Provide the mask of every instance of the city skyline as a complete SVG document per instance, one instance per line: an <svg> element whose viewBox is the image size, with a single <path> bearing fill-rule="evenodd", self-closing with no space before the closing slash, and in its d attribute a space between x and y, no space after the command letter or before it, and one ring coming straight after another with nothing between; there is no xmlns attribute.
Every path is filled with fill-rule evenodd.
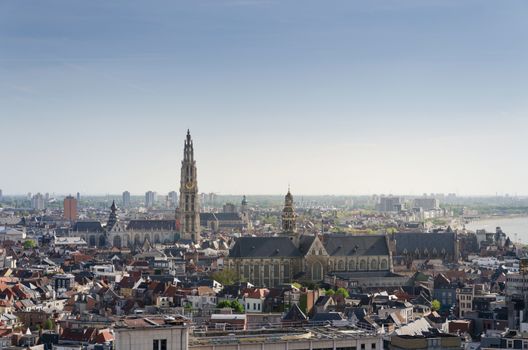
<svg viewBox="0 0 528 350"><path fill-rule="evenodd" d="M201 192L232 194L282 194L290 183L295 194L387 194L456 193L461 195L528 194L528 169L524 160L528 142L524 134L528 126L527 74L528 48L524 43L528 28L525 2L462 1L333 2L324 4L315 2L238 1L160 2L157 7L145 2L101 1L78 3L59 0L45 3L3 2L0 6L0 108L2 147L0 164L10 169L0 176L0 188L7 194L32 192L106 194L127 190L138 194L150 189L165 193L178 188L182 141L188 127L194 135Z"/></svg>

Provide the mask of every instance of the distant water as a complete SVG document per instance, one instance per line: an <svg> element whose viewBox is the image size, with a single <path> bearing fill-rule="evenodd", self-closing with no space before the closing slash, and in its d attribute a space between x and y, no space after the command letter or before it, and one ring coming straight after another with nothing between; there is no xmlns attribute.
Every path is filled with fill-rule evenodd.
<svg viewBox="0 0 528 350"><path fill-rule="evenodd" d="M484 229L489 232L495 232L495 227L501 227L502 231L508 236L509 236L512 241L517 242L519 241L525 244L528 244L528 217L517 217L513 218L497 218L473 221L465 225L466 228L470 230L475 231L478 229Z"/></svg>

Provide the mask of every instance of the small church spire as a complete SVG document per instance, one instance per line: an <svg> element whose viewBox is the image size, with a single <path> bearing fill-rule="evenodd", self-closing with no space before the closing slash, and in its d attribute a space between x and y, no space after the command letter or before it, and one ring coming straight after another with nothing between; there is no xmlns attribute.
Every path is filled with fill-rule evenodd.
<svg viewBox="0 0 528 350"><path fill-rule="evenodd" d="M107 223L107 231L111 230L117 222L117 207L115 203L115 201L114 199L110 208L111 212L110 211L109 217Z"/></svg>

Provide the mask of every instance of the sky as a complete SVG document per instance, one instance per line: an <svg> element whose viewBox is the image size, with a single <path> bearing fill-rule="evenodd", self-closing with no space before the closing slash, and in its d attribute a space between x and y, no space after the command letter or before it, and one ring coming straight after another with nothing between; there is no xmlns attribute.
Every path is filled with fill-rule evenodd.
<svg viewBox="0 0 528 350"><path fill-rule="evenodd" d="M30 192L101 194L129 191L140 195L149 189L162 193L178 189L185 131L189 128L194 139L199 191L226 194L281 194L290 186L296 194L410 194L453 192L463 195L497 194L528 194L528 3L524 0L497 1L475 0L300 1L284 0L118 0L0 0L0 187L6 195Z"/></svg>

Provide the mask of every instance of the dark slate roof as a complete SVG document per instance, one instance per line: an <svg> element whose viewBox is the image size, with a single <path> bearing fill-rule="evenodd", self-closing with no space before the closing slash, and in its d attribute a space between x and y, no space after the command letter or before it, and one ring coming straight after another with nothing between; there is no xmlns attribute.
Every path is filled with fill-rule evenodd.
<svg viewBox="0 0 528 350"><path fill-rule="evenodd" d="M131 220L127 226L127 230L149 231L152 230L163 230L176 231L176 220Z"/></svg>
<svg viewBox="0 0 528 350"><path fill-rule="evenodd" d="M315 236L302 235L300 238L299 247L300 252L304 255L305 255L308 253L309 249L313 243L315 239Z"/></svg>
<svg viewBox="0 0 528 350"><path fill-rule="evenodd" d="M335 321L339 321L344 320L341 313L337 312L324 312L320 313L316 313L312 318L310 321L314 322Z"/></svg>
<svg viewBox="0 0 528 350"><path fill-rule="evenodd" d="M216 213L215 215L219 221L234 221L241 220L241 218L239 214L237 213Z"/></svg>
<svg viewBox="0 0 528 350"><path fill-rule="evenodd" d="M361 256L384 255L389 255L389 249L385 235L360 235L338 234L323 235L323 244L327 252L331 256Z"/></svg>
<svg viewBox="0 0 528 350"><path fill-rule="evenodd" d="M444 249L447 254L452 255L454 254L454 249L456 236L454 232L425 233L419 232L398 232L393 235L396 242L396 255L403 255L404 249L409 253L414 253L417 248L422 254L426 248L431 254L435 248L439 254Z"/></svg>
<svg viewBox="0 0 528 350"><path fill-rule="evenodd" d="M293 305L288 312L283 318L282 320L285 321L305 321L308 319L307 317L302 311L297 304L293 304Z"/></svg>
<svg viewBox="0 0 528 350"><path fill-rule="evenodd" d="M301 254L289 237L241 237L236 242L230 252L229 257L246 257L250 258L255 257L299 257Z"/></svg>
<svg viewBox="0 0 528 350"><path fill-rule="evenodd" d="M100 222L98 221L77 221L74 225L72 229L72 231L85 232L104 232L104 230Z"/></svg>

